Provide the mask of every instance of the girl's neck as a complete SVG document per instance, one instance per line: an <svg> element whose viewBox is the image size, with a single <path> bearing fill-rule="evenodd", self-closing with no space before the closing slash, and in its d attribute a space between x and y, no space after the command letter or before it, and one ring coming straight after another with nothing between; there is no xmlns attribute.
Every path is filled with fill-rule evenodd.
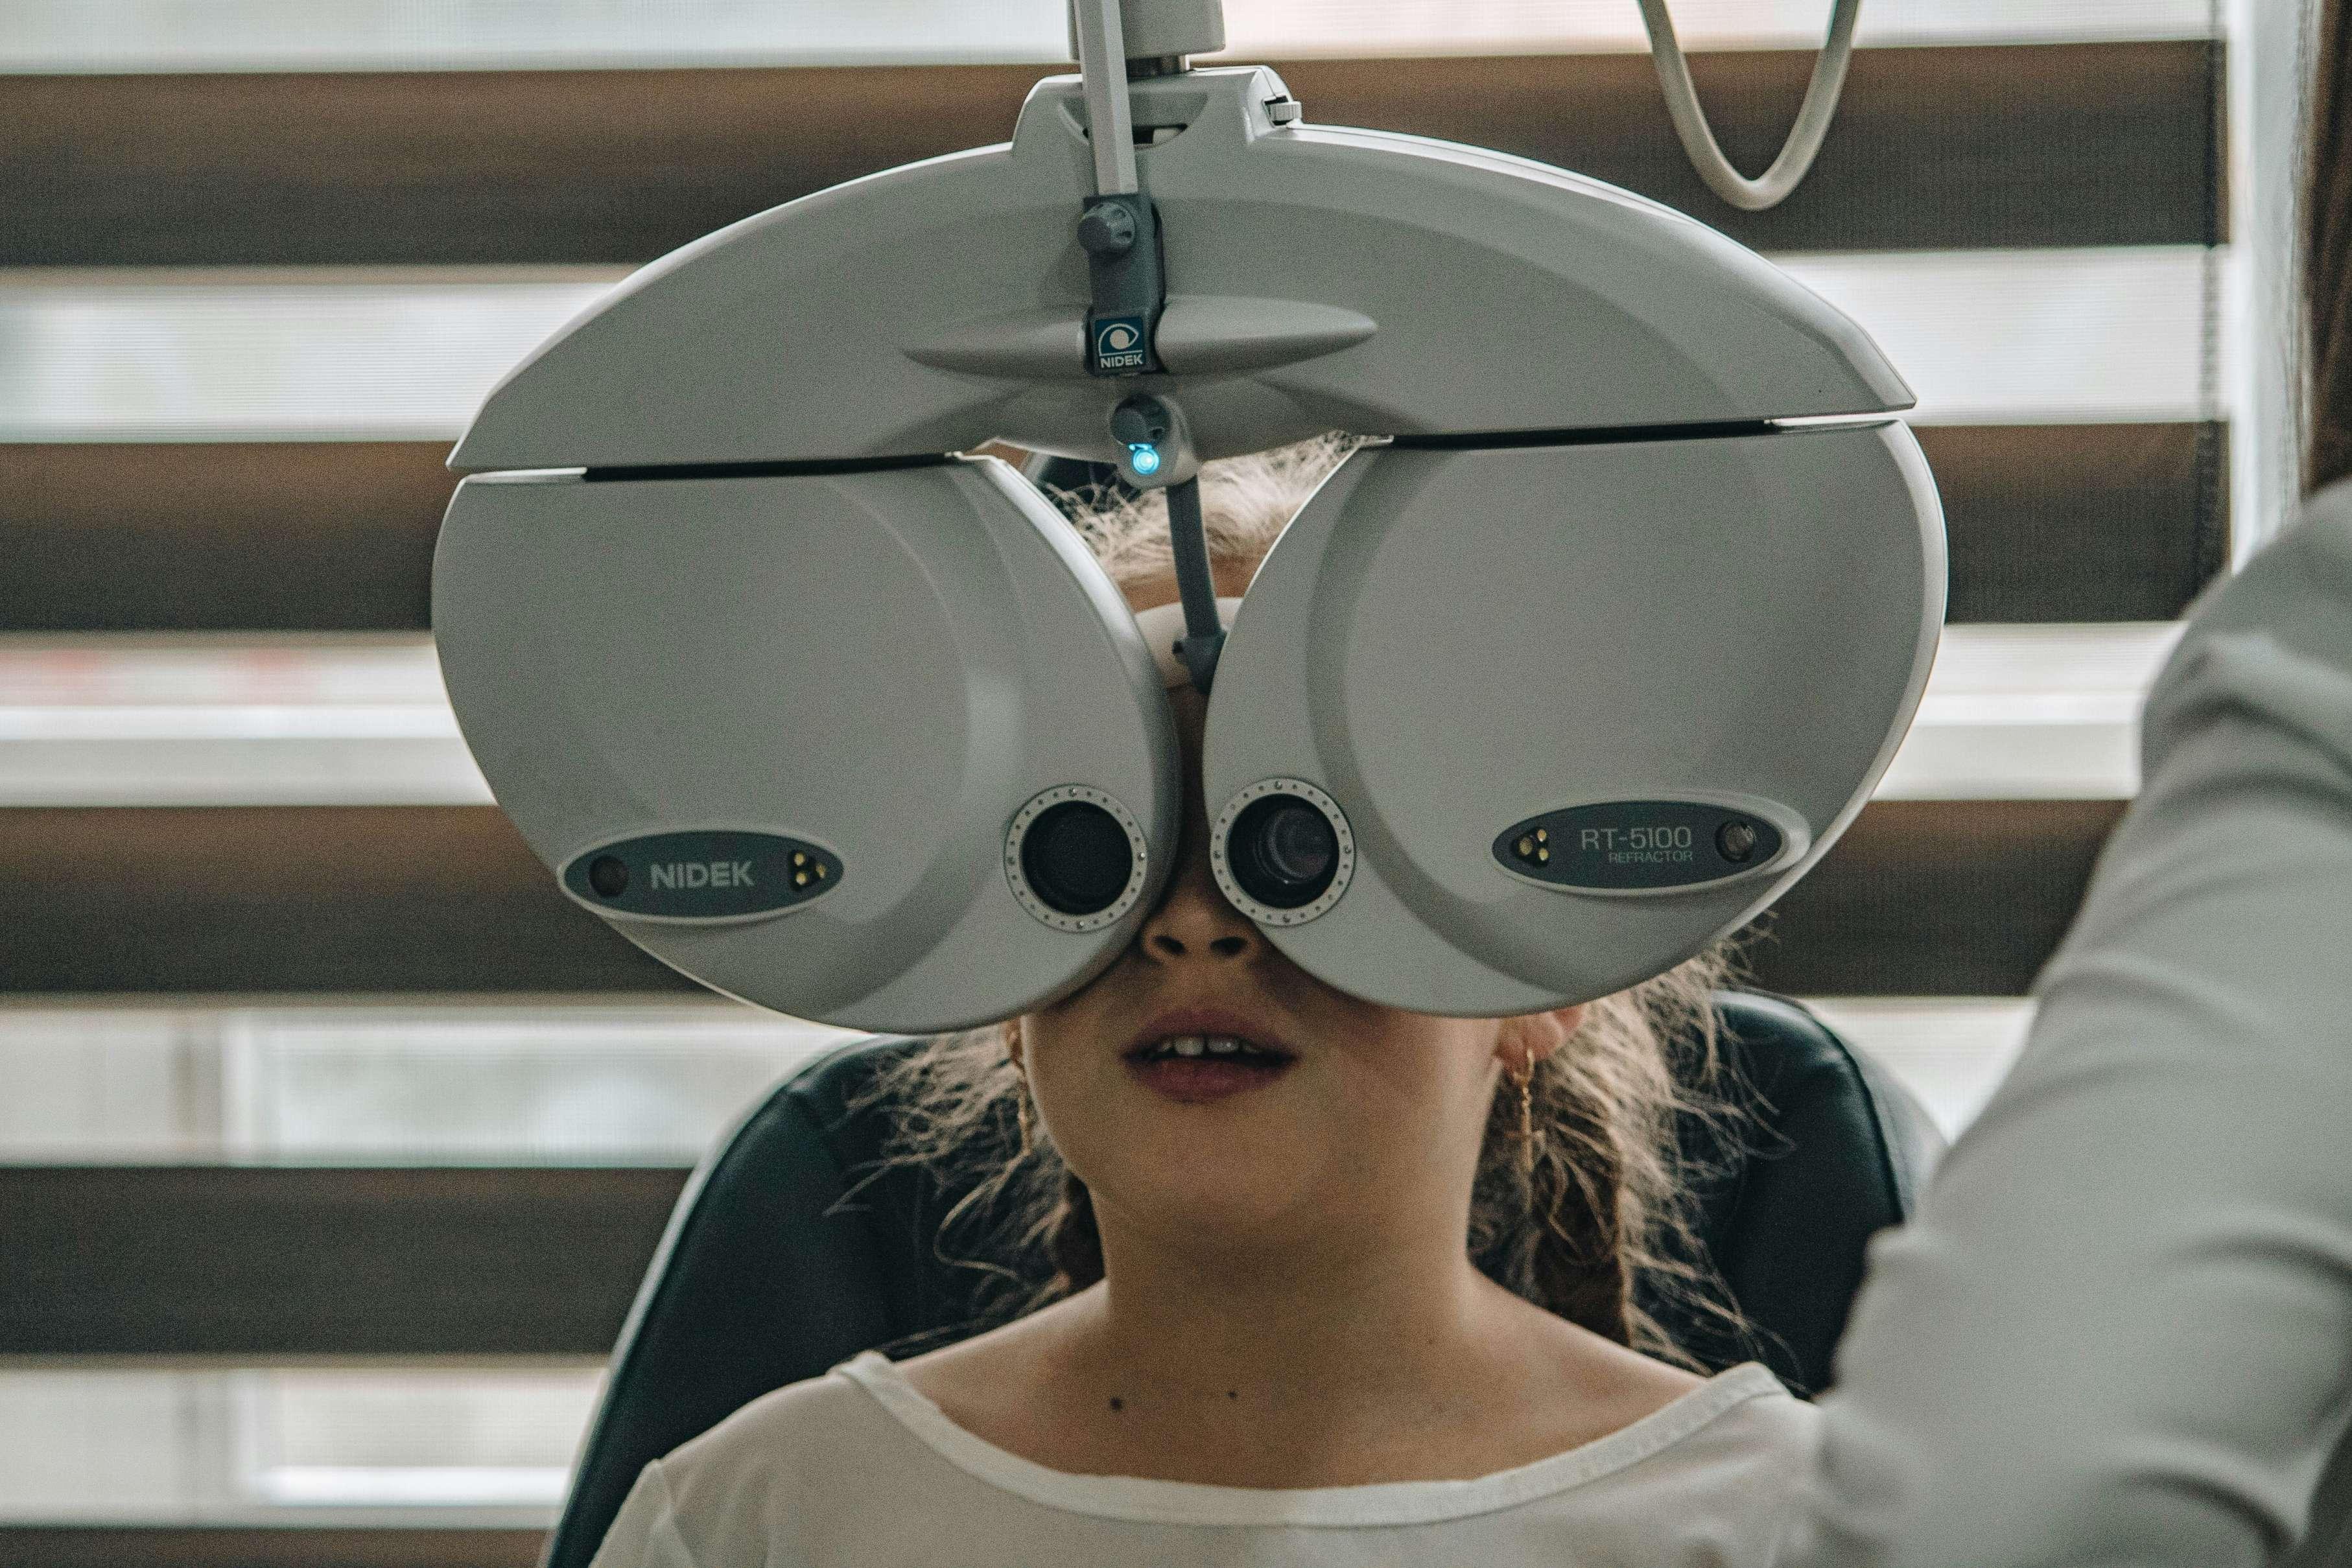
<svg viewBox="0 0 2352 1568"><path fill-rule="evenodd" d="M1110 1397L1153 1403L1250 1402L1261 1410L1383 1408L1396 1402L1421 1405L1516 1358L1511 1339L1534 1317L1555 1321L1483 1277L1458 1249L1417 1257L1403 1251L1324 1257L1287 1255L1278 1260L1213 1260L1131 1247L1108 1257L1110 1277L1067 1302L1058 1349L1064 1375L1078 1385L1097 1385Z"/></svg>
<svg viewBox="0 0 2352 1568"><path fill-rule="evenodd" d="M1303 1488L1484 1476L1566 1450L1620 1428L1696 1385L1696 1377L1615 1345L1502 1290L1462 1259L1457 1269L1274 1267L1234 1276L1202 1268L1120 1269L1108 1280L1002 1328L905 1364L907 1378L963 1427L1013 1453L1070 1474L1137 1476L1244 1487Z"/></svg>

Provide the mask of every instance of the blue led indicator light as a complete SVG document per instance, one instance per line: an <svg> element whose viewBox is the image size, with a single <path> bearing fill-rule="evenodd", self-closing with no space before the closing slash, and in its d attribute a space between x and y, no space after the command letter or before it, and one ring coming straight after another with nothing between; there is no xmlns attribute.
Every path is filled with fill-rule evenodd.
<svg viewBox="0 0 2352 1568"><path fill-rule="evenodd" d="M1154 473L1161 466L1161 457L1155 446L1146 444L1131 444L1129 447L1131 465L1136 473L1146 476Z"/></svg>

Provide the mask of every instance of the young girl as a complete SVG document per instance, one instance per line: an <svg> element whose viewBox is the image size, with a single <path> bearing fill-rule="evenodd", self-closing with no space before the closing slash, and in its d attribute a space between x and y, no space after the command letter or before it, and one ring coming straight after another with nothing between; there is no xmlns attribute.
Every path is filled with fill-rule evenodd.
<svg viewBox="0 0 2352 1568"><path fill-rule="evenodd" d="M1602 1001L1502 1020L1421 1016L1359 1000L1307 975L1222 897L1210 873L1197 765L1206 702L1180 679L1168 693L1184 749L1187 821L1170 886L1126 952L1082 990L1000 1028L933 1040L879 1089L908 1105L896 1157L945 1163L1016 1105L1024 1153L961 1207L1014 1213L1014 1249L1040 1265L1007 1275L1000 1326L899 1362L874 1351L763 1397L644 1472L598 1554L595 1568L732 1568L732 1564L1114 1568L1122 1564L1760 1564L1769 1562L1783 1497L1806 1466L1815 1416L1754 1362L1702 1379L1642 1304L1703 1286L1675 1149L1677 1119L1725 1113L1705 1092L1715 1050L1707 995L1724 967L1711 956ZM1347 448L1336 439L1208 467L1202 490L1218 592L1237 596L1283 527ZM1177 599L1160 501L1085 517L1079 527L1138 612Z"/></svg>

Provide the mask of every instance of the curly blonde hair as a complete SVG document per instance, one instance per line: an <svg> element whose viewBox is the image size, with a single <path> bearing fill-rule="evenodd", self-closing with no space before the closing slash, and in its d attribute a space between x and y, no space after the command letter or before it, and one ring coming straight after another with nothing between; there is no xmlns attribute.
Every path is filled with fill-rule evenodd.
<svg viewBox="0 0 2352 1568"><path fill-rule="evenodd" d="M1508 1082L1491 1106L1473 1192L1466 1248L1476 1266L1514 1293L1612 1340L1689 1368L1706 1369L1658 1320L1662 1304L1718 1342L1751 1344L1750 1333L1706 1259L1694 1216L1696 1184L1715 1175L1691 1145L1726 1146L1743 1115L1721 1051L1712 992L1732 977L1736 961L1719 946L1641 985L1589 1004L1578 1032L1529 1074L1532 1174L1518 1145L1518 1092ZM1026 1085L1009 1059L1005 1024L932 1037L882 1068L857 1103L889 1102L895 1113L880 1167L921 1166L943 1190L967 1189L944 1217L932 1249L940 1262L982 1272L976 1320L901 1342L936 1342L1015 1319L1099 1281L1104 1263L1088 1190L1042 1130L1026 1154L1007 1155ZM1361 442L1335 435L1203 466L1201 483L1204 532L1213 567L1253 570L1316 488ZM1076 528L1113 580L1125 589L1173 572L1163 496L1129 497L1099 491L1061 497ZM968 1238L973 1250L955 1256L956 1239Z"/></svg>

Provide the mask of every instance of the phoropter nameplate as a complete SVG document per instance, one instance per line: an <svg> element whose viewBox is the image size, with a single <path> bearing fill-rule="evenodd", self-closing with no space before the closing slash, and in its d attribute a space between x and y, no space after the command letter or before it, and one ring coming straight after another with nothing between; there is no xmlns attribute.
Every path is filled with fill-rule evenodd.
<svg viewBox="0 0 2352 1568"><path fill-rule="evenodd" d="M697 830L642 835L590 849L572 858L560 873L562 885L574 899L601 915L672 921L738 921L794 909L842 885L844 867L838 856L812 842L761 831Z"/></svg>
<svg viewBox="0 0 2352 1568"><path fill-rule="evenodd" d="M1491 849L1496 862L1510 873L1560 887L1592 893L1649 893L1684 890L1759 873L1780 864L1791 841L1765 814L1724 805L1675 800L1628 800L1587 804L1528 818L1499 833Z"/></svg>

